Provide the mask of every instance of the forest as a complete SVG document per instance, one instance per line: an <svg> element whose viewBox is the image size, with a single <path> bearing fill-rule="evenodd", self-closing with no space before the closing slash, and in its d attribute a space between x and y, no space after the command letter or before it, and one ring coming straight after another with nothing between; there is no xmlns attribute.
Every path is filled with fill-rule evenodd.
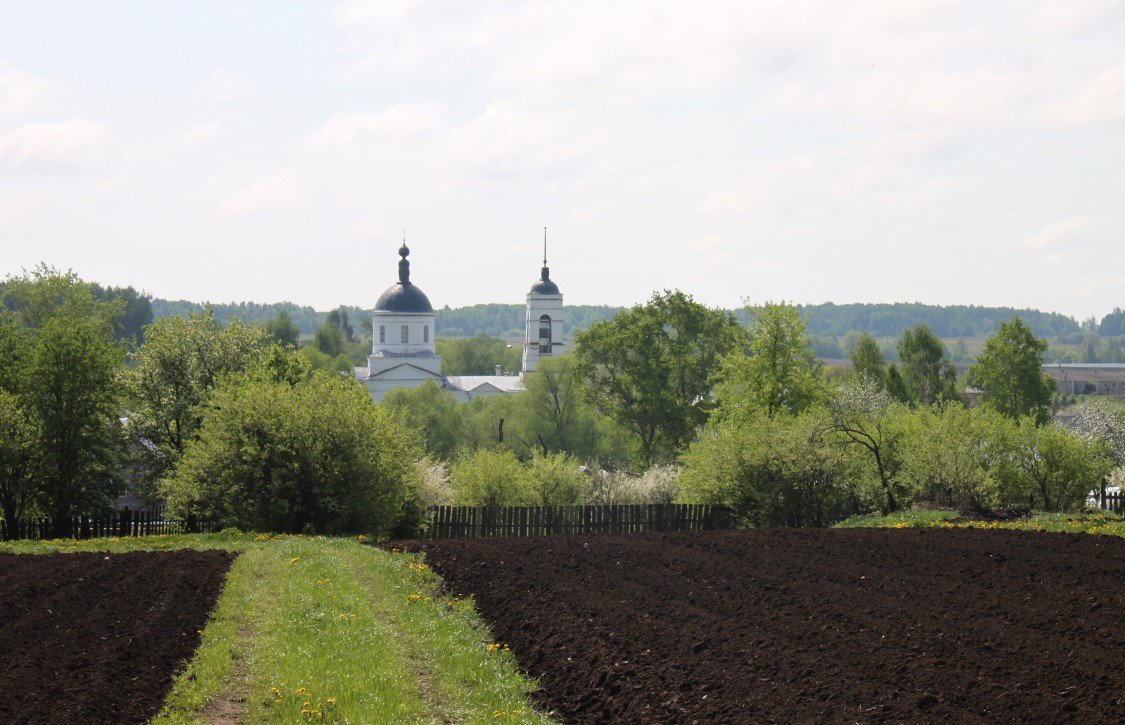
<svg viewBox="0 0 1125 725"><path fill-rule="evenodd" d="M1094 333L1102 337L1125 336L1125 311L1116 308L1098 321L1092 317L1080 323L1071 317L1058 313L1027 309L965 305L940 306L917 303L825 303L813 305L794 305L805 319L809 335L842 338L849 332L868 332L877 337L897 338L908 327L923 323L942 339L983 337L994 332L1003 321L1018 315L1038 336L1076 345L1086 333ZM172 301L148 297L153 317L184 316L211 308L219 320L237 317L245 321L261 323L274 317L284 309L303 335L312 335L329 313L287 302L263 304L254 302L208 303ZM523 337L525 306L521 304L479 304L460 308L444 307L436 310L438 336L471 337L482 333L491 337ZM564 327L568 336L596 322L608 319L624 308L600 305L566 305ZM341 306L362 330L369 324L370 309ZM731 312L744 323L750 318L744 308Z"/></svg>

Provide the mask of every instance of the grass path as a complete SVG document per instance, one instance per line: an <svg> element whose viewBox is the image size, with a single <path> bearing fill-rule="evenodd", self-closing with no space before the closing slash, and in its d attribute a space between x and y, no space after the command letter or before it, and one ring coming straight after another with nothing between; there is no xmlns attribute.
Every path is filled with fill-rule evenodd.
<svg viewBox="0 0 1125 725"><path fill-rule="evenodd" d="M181 548L222 548L240 551L196 654L178 678L154 724L202 723L551 723L554 719L535 710L528 696L535 685L519 674L513 655L501 644L493 642L470 602L439 594L440 581L416 556L386 552L353 539L289 536L205 535L198 536L86 541L24 542L0 545L0 550L28 553L89 550L114 551Z"/></svg>

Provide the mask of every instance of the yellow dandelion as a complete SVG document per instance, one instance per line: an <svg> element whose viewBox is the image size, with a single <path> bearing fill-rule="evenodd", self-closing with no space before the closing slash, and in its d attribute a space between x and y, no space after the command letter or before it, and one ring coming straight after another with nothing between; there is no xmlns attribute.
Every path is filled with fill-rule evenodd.
<svg viewBox="0 0 1125 725"><path fill-rule="evenodd" d="M294 564L300 561L300 557L298 556L290 559L290 564Z"/></svg>

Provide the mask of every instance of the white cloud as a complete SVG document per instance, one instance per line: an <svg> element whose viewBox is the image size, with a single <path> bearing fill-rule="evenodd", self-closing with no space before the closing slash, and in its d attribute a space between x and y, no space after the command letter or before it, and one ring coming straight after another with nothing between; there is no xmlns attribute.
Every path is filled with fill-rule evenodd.
<svg viewBox="0 0 1125 725"><path fill-rule="evenodd" d="M24 111L39 105L49 95L54 83L44 78L33 75L0 60L0 114L12 114Z"/></svg>
<svg viewBox="0 0 1125 725"><path fill-rule="evenodd" d="M1029 20L1029 28L1036 33L1051 35L1073 32L1088 27L1091 23L1104 22L1109 14L1121 12L1121 4L1116 0L1055 0L1052 2L1044 3L1032 11Z"/></svg>
<svg viewBox="0 0 1125 725"><path fill-rule="evenodd" d="M732 211L741 214L748 214L791 197L798 189L799 183L819 161L816 154L802 154L762 167L740 183L728 189L713 192L704 203L704 209L708 212Z"/></svg>
<svg viewBox="0 0 1125 725"><path fill-rule="evenodd" d="M1048 225L1034 234L1022 240L1024 245L1036 248L1043 248L1056 242L1073 232L1085 226L1090 220L1086 217L1075 217Z"/></svg>
<svg viewBox="0 0 1125 725"><path fill-rule="evenodd" d="M454 130L451 136L452 151L470 172L489 175L530 172L548 175L590 159L603 147L605 140L594 136L581 135L578 129L567 127L564 119L526 112L507 102L499 102L492 105L465 126Z"/></svg>
<svg viewBox="0 0 1125 725"><path fill-rule="evenodd" d="M887 164L865 163L858 166L847 172L843 178L830 186L831 192L841 196L849 196L866 192L876 189L886 189L893 186L900 178L899 170Z"/></svg>
<svg viewBox="0 0 1125 725"><path fill-rule="evenodd" d="M223 113L216 116L209 121L203 122L186 129L178 129L167 135L163 141L164 145L173 150L198 150L211 144L219 137L227 118L227 114Z"/></svg>
<svg viewBox="0 0 1125 725"><path fill-rule="evenodd" d="M1096 278L1081 277L1068 284L1063 290L1063 294L1068 297L1088 297L1094 293L1103 286L1104 280Z"/></svg>
<svg viewBox="0 0 1125 725"><path fill-rule="evenodd" d="M104 140L108 134L108 126L84 119L72 119L56 123L34 123L26 124L0 138L0 167L14 171L39 172L56 172L79 171L87 168L99 158Z"/></svg>
<svg viewBox="0 0 1125 725"><path fill-rule="evenodd" d="M708 268L716 268L722 266L727 263L731 256L730 252L722 252L712 256L706 261L705 266Z"/></svg>
<svg viewBox="0 0 1125 725"><path fill-rule="evenodd" d="M695 252L702 252L711 250L721 242L722 238L720 234L711 234L696 238L684 243L681 247L682 251Z"/></svg>
<svg viewBox="0 0 1125 725"><path fill-rule="evenodd" d="M889 155L899 158L906 156L915 157L927 157L931 156L948 158L961 152L961 143L951 128L945 126L913 128L903 132L893 133L879 138L870 144L869 153L879 155Z"/></svg>
<svg viewBox="0 0 1125 725"><path fill-rule="evenodd" d="M45 206L49 200L47 194L40 192L19 192L0 195L0 222L6 222Z"/></svg>
<svg viewBox="0 0 1125 725"><path fill-rule="evenodd" d="M218 206L216 210L220 216L231 216L269 211L283 211L291 209L309 196L310 192L297 181L296 173L292 170L285 170L272 174L262 176L251 184L235 191L226 197Z"/></svg>
<svg viewBox="0 0 1125 725"><path fill-rule="evenodd" d="M193 90L193 94L197 99L209 101L226 102L247 100L258 96L260 92L259 84L255 79L248 75L219 68L197 83Z"/></svg>
<svg viewBox="0 0 1125 725"><path fill-rule="evenodd" d="M371 138L400 137L433 131L441 127L443 107L440 103L428 101L414 104L398 104L383 111L371 113L356 113L333 116L312 138L312 145L320 147L330 147L350 150L355 144Z"/></svg>
<svg viewBox="0 0 1125 725"><path fill-rule="evenodd" d="M1079 87L1074 93L1064 98L1057 99L1046 105L1041 112L1041 118L1049 124L1078 127L1102 124L1119 124L1125 122L1125 63L1120 63L1102 71Z"/></svg>

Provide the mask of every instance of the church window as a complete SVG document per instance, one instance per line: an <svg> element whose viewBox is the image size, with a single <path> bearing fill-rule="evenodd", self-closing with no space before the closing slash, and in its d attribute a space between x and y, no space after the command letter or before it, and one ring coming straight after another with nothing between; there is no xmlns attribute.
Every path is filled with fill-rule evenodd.
<svg viewBox="0 0 1125 725"><path fill-rule="evenodd" d="M379 325L379 343L386 343L386 325Z"/></svg>
<svg viewBox="0 0 1125 725"><path fill-rule="evenodd" d="M406 325L401 325L401 343L405 344L409 342L409 327Z"/></svg>
<svg viewBox="0 0 1125 725"><path fill-rule="evenodd" d="M551 354L551 321L549 316L543 314L539 321L539 350L540 354Z"/></svg>
<svg viewBox="0 0 1125 725"><path fill-rule="evenodd" d="M429 343L429 329L428 325L423 325L423 343Z"/></svg>

